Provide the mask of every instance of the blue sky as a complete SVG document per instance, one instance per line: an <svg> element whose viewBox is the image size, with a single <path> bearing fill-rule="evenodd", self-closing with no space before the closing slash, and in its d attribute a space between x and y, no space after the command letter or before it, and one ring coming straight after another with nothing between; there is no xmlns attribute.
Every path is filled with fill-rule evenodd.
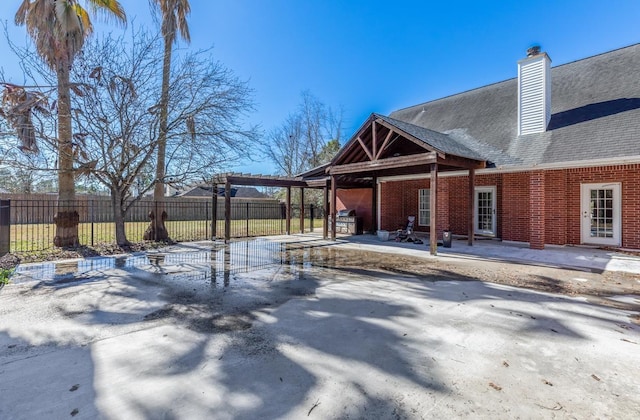
<svg viewBox="0 0 640 420"><path fill-rule="evenodd" d="M251 122L261 124L265 132L280 124L297 106L302 91L308 90L329 106L344 108L347 138L361 125L371 112L387 114L394 110L517 76L516 64L531 44L539 44L550 56L554 66L640 42L640 2L635 0L603 1L582 0L488 1L437 1L317 0L191 0L192 13L190 23L192 41L190 48L201 49L213 46L213 55L243 79L248 80L255 93L257 108L250 118ZM19 40L24 39L24 28L14 28L13 15L22 0L0 0L0 20L8 21L10 37ZM147 0L120 0L131 20L135 18L136 24L152 24ZM19 69L7 49L6 40L0 41L0 64L8 78L18 83L22 81ZM234 168L243 172L270 173L275 170L272 164L257 162ZM101 24L99 30L109 27Z"/></svg>

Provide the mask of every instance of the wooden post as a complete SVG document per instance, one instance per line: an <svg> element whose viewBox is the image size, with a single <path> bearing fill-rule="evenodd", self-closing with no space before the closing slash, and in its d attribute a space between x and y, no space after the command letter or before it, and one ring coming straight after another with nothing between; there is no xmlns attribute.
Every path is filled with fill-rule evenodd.
<svg viewBox="0 0 640 420"><path fill-rule="evenodd" d="M329 223L329 214L330 210L329 207L329 182L328 180L323 190L323 207L324 211L323 220L324 221L323 226L323 239L328 239Z"/></svg>
<svg viewBox="0 0 640 420"><path fill-rule="evenodd" d="M225 184L225 243L229 243L231 236L231 183L227 180Z"/></svg>
<svg viewBox="0 0 640 420"><path fill-rule="evenodd" d="M305 209L304 196L304 188L300 188L300 219L299 223L300 233L303 234L304 232L304 225L305 227L304 218Z"/></svg>
<svg viewBox="0 0 640 420"><path fill-rule="evenodd" d="M378 229L377 213L378 197L378 193L377 176L374 175L372 181L373 182L372 189L372 212L371 210L372 218L372 233L375 235Z"/></svg>
<svg viewBox="0 0 640 420"><path fill-rule="evenodd" d="M377 157L377 147L376 128L376 124L374 119L371 126L372 128L372 152L373 158L370 160L377 160L376 155Z"/></svg>
<svg viewBox="0 0 640 420"><path fill-rule="evenodd" d="M217 209L218 187L215 181L212 186L212 217L211 234L211 238L214 242L217 238Z"/></svg>
<svg viewBox="0 0 640 420"><path fill-rule="evenodd" d="M291 187L289 186L287 187L286 188L286 234L289 235L291 234Z"/></svg>
<svg viewBox="0 0 640 420"><path fill-rule="evenodd" d="M432 163L430 170L430 241L430 254L435 256L437 253L437 183L437 177L438 167L437 163Z"/></svg>
<svg viewBox="0 0 640 420"><path fill-rule="evenodd" d="M468 245L473 247L474 237L474 221L475 217L474 213L475 205L475 169L469 169L469 189L468 194L469 198L468 207Z"/></svg>
<svg viewBox="0 0 640 420"><path fill-rule="evenodd" d="M0 200L0 256L10 253L10 231L11 229L10 220L11 200Z"/></svg>
<svg viewBox="0 0 640 420"><path fill-rule="evenodd" d="M331 175L331 194L330 205L331 211L330 209L331 221L331 240L334 241L336 240L336 224L337 202L336 204L337 196L337 180L335 175Z"/></svg>

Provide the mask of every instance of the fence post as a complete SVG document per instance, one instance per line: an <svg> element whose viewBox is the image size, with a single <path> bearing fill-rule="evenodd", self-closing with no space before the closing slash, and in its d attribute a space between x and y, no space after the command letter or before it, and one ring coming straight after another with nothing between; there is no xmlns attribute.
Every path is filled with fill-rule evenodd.
<svg viewBox="0 0 640 420"><path fill-rule="evenodd" d="M208 223L209 219L209 203L207 202L205 202L205 211L206 215L204 223L204 227L205 237L207 236L206 233L206 224Z"/></svg>
<svg viewBox="0 0 640 420"><path fill-rule="evenodd" d="M249 204L247 201L246 206L246 237L249 237Z"/></svg>
<svg viewBox="0 0 640 420"><path fill-rule="evenodd" d="M90 211L91 231L91 245L93 248L94 244L94 200L90 200Z"/></svg>
<svg viewBox="0 0 640 420"><path fill-rule="evenodd" d="M213 189L214 191L212 199L212 213L211 234L211 240L214 241L217 239L217 200L217 185L214 184Z"/></svg>
<svg viewBox="0 0 640 420"><path fill-rule="evenodd" d="M158 219L160 216L158 213L158 201L154 199L154 212L155 216L152 222L154 225L154 241L157 241L158 229Z"/></svg>
<svg viewBox="0 0 640 420"><path fill-rule="evenodd" d="M0 200L0 257L10 252L10 200Z"/></svg>
<svg viewBox="0 0 640 420"><path fill-rule="evenodd" d="M314 230L314 206L312 203L310 206L310 232L313 232Z"/></svg>

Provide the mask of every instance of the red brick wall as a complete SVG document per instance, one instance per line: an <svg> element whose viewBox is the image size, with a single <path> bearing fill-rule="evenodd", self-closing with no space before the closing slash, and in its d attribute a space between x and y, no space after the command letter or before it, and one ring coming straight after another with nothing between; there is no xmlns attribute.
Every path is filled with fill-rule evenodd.
<svg viewBox="0 0 640 420"><path fill-rule="evenodd" d="M436 223L437 229L437 237L442 239L442 231L446 229L450 231L450 217L451 211L449 211L450 207L450 186L447 178L439 177L437 181L437 213L436 215L437 219Z"/></svg>
<svg viewBox="0 0 640 420"><path fill-rule="evenodd" d="M530 217L529 225L530 237L530 247L533 249L544 249L545 241L545 215L546 211L545 206L545 174L542 170L529 173L529 195Z"/></svg>
<svg viewBox="0 0 640 420"><path fill-rule="evenodd" d="M569 220L568 205L569 201L567 187L567 177L568 171L564 170L545 171L545 189L546 193L545 200L545 243L550 244L562 245L568 243L568 224ZM579 199L580 194L578 185L578 190L576 194L579 214ZM572 217L577 217L574 213ZM578 240L577 244L580 239L578 234Z"/></svg>
<svg viewBox="0 0 640 420"><path fill-rule="evenodd" d="M349 189L347 190L338 190L336 203L337 205L336 210L355 209L356 213L356 216L363 218L363 228L365 232L372 230L372 189Z"/></svg>
<svg viewBox="0 0 640 420"><path fill-rule="evenodd" d="M417 220L418 214L418 189L429 188L429 179L395 182L384 182L380 184L380 204L381 208L380 215L380 229L385 230L393 231L406 224L408 216L416 216L416 222L415 227L417 231L428 231L428 227L418 226Z"/></svg>
<svg viewBox="0 0 640 420"><path fill-rule="evenodd" d="M640 250L640 164L602 167L481 175L476 176L476 186L496 186L497 199L497 236L505 240L528 242L537 247L541 244L580 244L580 184L585 183L619 182L622 186L622 247ZM428 179L409 181L385 182L380 185L381 229L394 230L407 219L408 215L418 215L418 189L431 187ZM438 178L438 223L439 237L442 230L448 228L455 234L467 235L468 211L468 177L442 177ZM545 230L537 235L532 230L543 226ZM531 195L531 185L536 186L538 195ZM537 214L532 214L532 208L538 202ZM424 226L417 230L428 231Z"/></svg>
<svg viewBox="0 0 640 420"><path fill-rule="evenodd" d="M440 178L440 180L447 183L450 191L449 198L449 208L451 211L449 217L449 230L455 234L468 234L468 216L469 210L468 201L468 176L462 177L452 177Z"/></svg>
<svg viewBox="0 0 640 420"><path fill-rule="evenodd" d="M510 241L515 241L528 242L530 235L530 214L529 173L507 173L502 175L503 193L501 197L502 206L503 210L502 217L498 219L498 225L501 225L502 239Z"/></svg>

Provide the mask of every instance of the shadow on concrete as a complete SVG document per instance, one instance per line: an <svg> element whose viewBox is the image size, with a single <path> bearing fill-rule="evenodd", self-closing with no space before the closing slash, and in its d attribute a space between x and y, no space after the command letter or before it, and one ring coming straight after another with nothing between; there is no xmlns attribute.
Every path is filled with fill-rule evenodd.
<svg viewBox="0 0 640 420"><path fill-rule="evenodd" d="M97 418L101 414L95 404L96 394L93 386L94 378L94 365L89 347L59 344L47 337L47 342L35 345L25 339L0 331L0 404L0 419L71 418L77 415L81 418Z"/></svg>
<svg viewBox="0 0 640 420"><path fill-rule="evenodd" d="M380 256L329 247L276 244L253 248L249 242L181 255L166 254L141 264L115 264L103 270L101 281L86 280L44 283L22 295L46 293L53 303L54 318L67 326L50 332L51 352L32 358L42 374L33 380L48 383L73 371L82 379L73 383L103 383L118 372L122 373L100 391L108 394L108 403L96 408L97 393L92 389L82 396L81 413L98 416L131 415L148 418L208 417L215 418L275 418L304 416L308 411L320 416L336 396L316 394L324 382L335 379L350 396L352 403L341 410L345 417L408 418L411 414L401 401L372 391L380 377L417 386L426 395L451 393L429 352L441 344L436 337L415 343L409 328L405 334L389 327L398 323L420 329L421 310L416 303L394 299L393 288L374 297L351 290L326 296L319 292L320 285L362 282L363 292L393 278L391 284L409 291L411 296L432 298L437 306L462 305L474 300L486 302L486 308L508 323L519 322L519 333L529 340L547 340L557 335L572 340L584 340L584 336L563 322L559 311L549 311L549 305L561 301L559 297L490 284L434 265L428 275L417 274L407 267L380 260ZM25 405L26 418L59 405L70 406L73 399L60 390L42 389L44 399L33 407ZM30 395L29 383L13 383L14 395ZM459 334L467 334L461 325L453 324L448 328ZM4 335L0 340L22 340L19 334ZM560 290L563 284L540 278ZM61 345L75 335L83 340ZM587 311L573 313L590 321ZM10 407L9 418L15 417L14 405L0 405ZM126 411L115 413L108 407L119 407ZM100 369L95 368L93 360L100 359ZM14 362L3 363L4 372ZM8 377L20 378L17 370ZM588 306L587 302L574 302L578 306ZM601 317L597 322L614 322ZM93 344L87 346L79 343L87 340Z"/></svg>

